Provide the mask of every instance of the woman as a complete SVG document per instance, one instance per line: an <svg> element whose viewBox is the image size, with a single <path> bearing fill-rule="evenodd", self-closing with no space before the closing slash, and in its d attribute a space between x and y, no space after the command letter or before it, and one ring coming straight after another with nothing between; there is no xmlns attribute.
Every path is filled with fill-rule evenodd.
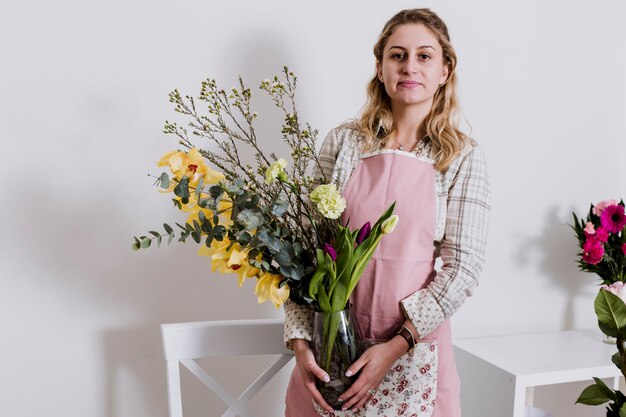
<svg viewBox="0 0 626 417"><path fill-rule="evenodd" d="M376 72L368 87L368 100L359 120L341 125L329 133L321 149L320 157L324 176L339 187L348 203L342 219L358 225L377 218L391 202L397 201L395 213L401 218L395 232L385 236L351 297L355 316L364 336L372 345L347 371L358 376L352 387L339 397L345 405L335 415L460 417L460 386L453 355L449 319L474 289L483 266L490 201L490 195L483 154L476 142L458 129L456 89L456 54L451 45L446 25L437 15L427 9L402 10L387 22L374 48ZM297 362L287 391L286 416L315 416L333 411L315 387L315 378L325 380L329 377L315 362L310 346L313 311L305 307L286 303L285 341L294 350ZM436 257L441 257L442 265L438 272L434 267Z"/></svg>

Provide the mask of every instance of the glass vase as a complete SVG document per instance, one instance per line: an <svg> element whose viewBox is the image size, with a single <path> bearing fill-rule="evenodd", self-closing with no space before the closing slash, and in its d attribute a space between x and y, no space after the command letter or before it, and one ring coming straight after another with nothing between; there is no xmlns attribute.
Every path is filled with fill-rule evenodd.
<svg viewBox="0 0 626 417"><path fill-rule="evenodd" d="M317 385L320 392L329 405L336 409L340 409L342 405L338 400L339 396L347 390L358 376L346 377L345 373L350 365L358 359L365 350L365 344L362 340L361 334L357 325L352 316L352 311L349 307L344 310L335 313L315 312L313 334L313 350L317 364L329 374L330 381L326 383L317 379Z"/></svg>

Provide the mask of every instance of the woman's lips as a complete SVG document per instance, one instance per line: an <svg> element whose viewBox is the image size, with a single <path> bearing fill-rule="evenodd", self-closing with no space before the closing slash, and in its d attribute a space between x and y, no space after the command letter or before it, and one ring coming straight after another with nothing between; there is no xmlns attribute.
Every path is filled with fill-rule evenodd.
<svg viewBox="0 0 626 417"><path fill-rule="evenodd" d="M402 81L398 83L398 85L407 88L415 88L421 86L422 84L416 81Z"/></svg>

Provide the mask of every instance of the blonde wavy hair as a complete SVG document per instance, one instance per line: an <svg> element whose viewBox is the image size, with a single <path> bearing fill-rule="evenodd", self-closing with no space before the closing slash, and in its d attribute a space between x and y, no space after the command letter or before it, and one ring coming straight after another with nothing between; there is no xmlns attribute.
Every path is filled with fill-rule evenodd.
<svg viewBox="0 0 626 417"><path fill-rule="evenodd" d="M435 167L440 171L445 171L464 147L467 137L459 128L459 119L458 100L456 94L457 77L455 71L457 60L456 54L451 44L447 27L443 21L429 9L418 9L402 10L391 18L385 25L373 50L378 65L382 65L384 48L388 39L398 26L406 24L423 24L432 32L442 47L444 64L448 66L448 77L445 83L441 85L434 95L433 102L430 112L423 121L422 130L432 143L435 154ZM365 150L371 151L387 141L395 132L390 99L385 90L384 84L380 81L376 71L367 88L367 100L359 118L358 129L360 133L366 140Z"/></svg>

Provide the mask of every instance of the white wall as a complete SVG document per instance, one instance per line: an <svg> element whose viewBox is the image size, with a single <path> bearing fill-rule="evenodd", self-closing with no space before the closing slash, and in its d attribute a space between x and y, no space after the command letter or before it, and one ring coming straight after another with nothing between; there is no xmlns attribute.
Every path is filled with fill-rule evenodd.
<svg viewBox="0 0 626 417"><path fill-rule="evenodd" d="M459 55L462 103L475 137L487 151L494 197L488 262L480 289L453 320L457 337L594 327L595 277L578 272L575 265L576 243L567 225L572 209L582 214L594 200L626 196L624 174L626 95L625 2L521 1L512 2L443 0L436 2L282 1L197 2L193 1L13 2L0 12L0 105L2 200L0 206L0 329L0 416L134 417L167 415L165 375L158 324L166 322L282 316L270 305L256 305L252 282L238 290L234 277L211 275L207 259L197 257L191 244L134 253L130 250L131 236L184 218L152 186L146 173L159 173L154 163L162 153L176 147L175 139L161 134L163 121L175 117L166 95L174 88L196 95L202 79L211 76L229 88L240 73L253 86L288 65L300 76L299 103L301 116L325 134L331 127L355 115L363 104L365 84L373 73L371 48L386 19L402 8L430 6L446 20ZM571 406L584 384L537 394L556 416L603 415L601 407ZM190 416L221 415L222 406L184 374ZM286 373L255 402L265 416L280 415ZM280 122L265 100L258 106L267 126ZM243 373L257 364L232 362L221 367ZM268 136L267 147L276 146L276 136Z"/></svg>

